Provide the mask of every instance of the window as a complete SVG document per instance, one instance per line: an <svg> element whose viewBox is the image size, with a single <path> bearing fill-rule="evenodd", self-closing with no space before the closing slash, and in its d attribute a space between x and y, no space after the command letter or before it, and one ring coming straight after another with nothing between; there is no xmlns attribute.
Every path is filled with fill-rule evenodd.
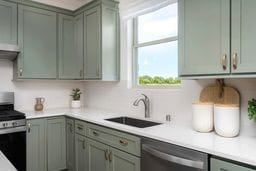
<svg viewBox="0 0 256 171"><path fill-rule="evenodd" d="M134 46L133 44L134 52L134 81L137 85L141 86L170 85L179 85L180 81L178 78L178 6L177 2L176 2L155 11L141 15L135 18L134 19Z"/></svg>

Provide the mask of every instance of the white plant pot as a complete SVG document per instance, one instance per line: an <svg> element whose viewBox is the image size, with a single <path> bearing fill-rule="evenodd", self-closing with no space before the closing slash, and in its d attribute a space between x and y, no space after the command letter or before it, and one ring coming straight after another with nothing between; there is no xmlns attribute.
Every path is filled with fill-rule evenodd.
<svg viewBox="0 0 256 171"><path fill-rule="evenodd" d="M81 107L81 101L79 100L72 100L71 103L71 108L72 108L76 109Z"/></svg>

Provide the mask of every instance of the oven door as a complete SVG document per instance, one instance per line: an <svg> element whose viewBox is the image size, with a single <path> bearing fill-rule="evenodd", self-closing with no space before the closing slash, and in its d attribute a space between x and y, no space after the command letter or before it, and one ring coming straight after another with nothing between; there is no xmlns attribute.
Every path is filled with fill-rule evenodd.
<svg viewBox="0 0 256 171"><path fill-rule="evenodd" d="M141 165L142 171L207 171L208 169L208 155L204 153L199 152L178 146L160 142L152 141L145 143L142 144L142 161Z"/></svg>
<svg viewBox="0 0 256 171"><path fill-rule="evenodd" d="M5 129L0 130L0 149L4 155L5 155L18 171L26 171L26 127L15 127L17 128Z"/></svg>

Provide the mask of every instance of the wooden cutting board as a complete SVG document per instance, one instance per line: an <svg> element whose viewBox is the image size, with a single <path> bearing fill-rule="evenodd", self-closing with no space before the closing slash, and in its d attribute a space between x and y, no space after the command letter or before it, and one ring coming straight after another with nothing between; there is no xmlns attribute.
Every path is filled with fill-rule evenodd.
<svg viewBox="0 0 256 171"><path fill-rule="evenodd" d="M203 102L211 102L217 104L225 104L236 105L240 106L240 95L238 91L235 88L227 86L225 86L221 87L217 85L215 86L210 86L203 89L200 94L200 101Z"/></svg>

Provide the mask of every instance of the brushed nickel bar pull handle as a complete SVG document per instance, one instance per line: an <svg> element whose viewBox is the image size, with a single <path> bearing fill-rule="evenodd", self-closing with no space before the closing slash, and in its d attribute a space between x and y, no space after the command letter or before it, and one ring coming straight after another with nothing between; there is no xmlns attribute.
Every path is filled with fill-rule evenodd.
<svg viewBox="0 0 256 171"><path fill-rule="evenodd" d="M233 55L233 69L236 70L237 68L237 62L238 58L237 60L238 56L238 55L239 54L235 53Z"/></svg>
<svg viewBox="0 0 256 171"><path fill-rule="evenodd" d="M128 144L128 142L124 140L119 140L119 143L124 146L127 146Z"/></svg>
<svg viewBox="0 0 256 171"><path fill-rule="evenodd" d="M93 135L96 136L100 136L98 135L100 134L95 131L93 131Z"/></svg>
<svg viewBox="0 0 256 171"><path fill-rule="evenodd" d="M72 133L73 132L72 125L70 125L70 132Z"/></svg>
<svg viewBox="0 0 256 171"><path fill-rule="evenodd" d="M108 154L109 156L108 151L108 150L105 150L105 160L108 160L109 158Z"/></svg>
<svg viewBox="0 0 256 171"><path fill-rule="evenodd" d="M83 149L85 149L85 140L83 140Z"/></svg>
<svg viewBox="0 0 256 171"><path fill-rule="evenodd" d="M224 54L221 59L221 64L223 68L223 70L226 70L227 68L227 54Z"/></svg>
<svg viewBox="0 0 256 171"><path fill-rule="evenodd" d="M80 130L83 130L83 126L79 124L78 126L77 124L77 128Z"/></svg>
<svg viewBox="0 0 256 171"><path fill-rule="evenodd" d="M28 133L32 132L31 131L31 123L28 123L27 125L28 129Z"/></svg>
<svg viewBox="0 0 256 171"><path fill-rule="evenodd" d="M23 69L21 67L19 70L19 76L22 76L23 74Z"/></svg>
<svg viewBox="0 0 256 171"><path fill-rule="evenodd" d="M110 151L109 156L109 160L111 163L113 159L112 152L112 151Z"/></svg>

